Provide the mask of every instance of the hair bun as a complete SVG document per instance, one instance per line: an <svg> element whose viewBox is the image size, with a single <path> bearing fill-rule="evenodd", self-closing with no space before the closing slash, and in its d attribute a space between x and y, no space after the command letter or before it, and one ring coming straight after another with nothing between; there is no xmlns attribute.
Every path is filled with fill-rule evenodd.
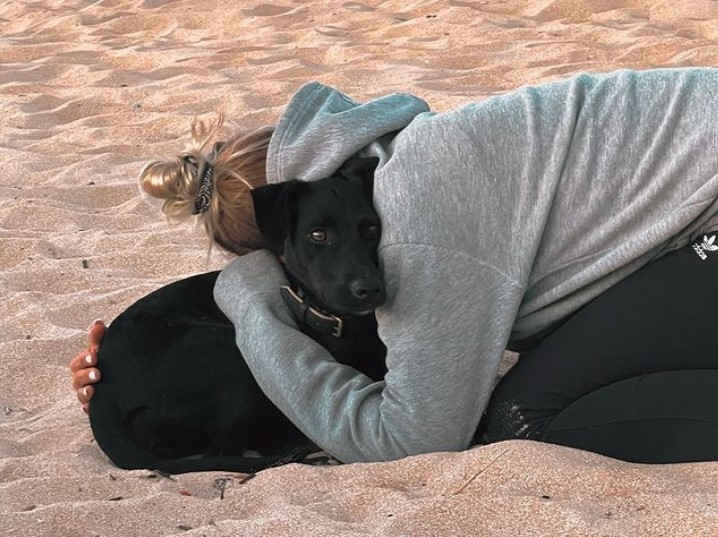
<svg viewBox="0 0 718 537"><path fill-rule="evenodd" d="M224 141L212 141L222 124L222 116L214 122L195 119L192 124L192 140L188 148L181 154L172 159L158 160L146 164L140 174L139 183L142 190L150 196L164 200L162 210L170 221L179 222L193 219L202 223L211 239L225 249L236 254L241 254L261 246L262 241L254 219L254 211L250 192L253 188L266 184L266 153L273 131L273 127L263 127L243 132Z"/></svg>

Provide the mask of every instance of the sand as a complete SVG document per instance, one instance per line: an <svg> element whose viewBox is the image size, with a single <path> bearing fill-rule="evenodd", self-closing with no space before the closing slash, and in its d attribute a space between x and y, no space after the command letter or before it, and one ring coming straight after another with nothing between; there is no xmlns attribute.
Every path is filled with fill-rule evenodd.
<svg viewBox="0 0 718 537"><path fill-rule="evenodd" d="M332 84L360 100L399 90L419 94L439 111L532 83L554 80L577 72L649 67L718 65L718 2L711 0L298 1L80 0L4 0L0 12L0 357L0 535L45 536L350 536L369 535L406 536L718 536L718 463L646 466L625 463L571 449L526 442L503 443L459 453L430 454L390 463L319 467L292 465L267 471L243 483L241 475L209 473L163 478L146 471L124 472L113 467L92 440L88 422L70 388L67 362L84 344L86 328L97 316L110 321L129 304L165 283L198 272L220 268L228 260L217 252L207 258L207 242L200 231L167 225L157 208L138 195L135 179L144 161L182 149L192 116L224 112L231 128L274 122L290 94L310 79Z"/></svg>

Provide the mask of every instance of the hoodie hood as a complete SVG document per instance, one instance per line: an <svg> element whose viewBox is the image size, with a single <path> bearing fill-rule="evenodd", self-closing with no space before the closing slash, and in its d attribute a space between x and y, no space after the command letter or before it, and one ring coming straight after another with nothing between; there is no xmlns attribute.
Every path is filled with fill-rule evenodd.
<svg viewBox="0 0 718 537"><path fill-rule="evenodd" d="M269 146L267 156L267 181L271 184L293 179L309 181L324 178L334 173L344 162L364 148L387 134L403 129L419 114L429 111L429 107L421 98L408 94L392 94L364 103L358 103L337 90L316 82L312 82L302 87L292 98L276 127Z"/></svg>

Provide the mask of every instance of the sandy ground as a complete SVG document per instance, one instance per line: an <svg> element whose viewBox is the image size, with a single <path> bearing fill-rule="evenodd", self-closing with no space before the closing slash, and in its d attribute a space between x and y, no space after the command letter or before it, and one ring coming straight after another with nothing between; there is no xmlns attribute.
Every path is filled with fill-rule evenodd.
<svg viewBox="0 0 718 537"><path fill-rule="evenodd" d="M291 93L309 79L335 85L360 100L397 90L418 93L438 111L515 88L582 72L634 67L718 65L718 1L706 0L301 1L139 0L5 0L0 5L0 360L0 535L149 537L157 535L386 536L713 536L718 535L718 463L640 467L586 453L527 442L508 442L461 453L425 455L391 463L314 468L292 465L265 472L244 483L241 476L215 473L162 478L147 472L123 472L113 467L93 442L88 423L71 393L66 363L83 345L86 328L97 316L109 320L138 298L168 281L223 265L227 260L217 253L206 259L207 242L200 232L167 226L158 209L139 197L135 179L143 161L182 149L192 115L224 112L236 127L273 123Z"/></svg>

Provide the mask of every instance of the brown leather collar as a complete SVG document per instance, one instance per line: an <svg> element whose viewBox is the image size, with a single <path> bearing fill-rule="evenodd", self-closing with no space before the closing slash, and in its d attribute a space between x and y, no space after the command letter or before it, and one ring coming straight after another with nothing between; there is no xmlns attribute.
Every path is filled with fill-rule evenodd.
<svg viewBox="0 0 718 537"><path fill-rule="evenodd" d="M297 320L305 324L317 332L324 334L330 334L335 337L340 338L342 335L344 323L342 319L334 315L324 313L309 304L305 298L303 298L289 286L281 286L280 293L285 304L290 310Z"/></svg>

